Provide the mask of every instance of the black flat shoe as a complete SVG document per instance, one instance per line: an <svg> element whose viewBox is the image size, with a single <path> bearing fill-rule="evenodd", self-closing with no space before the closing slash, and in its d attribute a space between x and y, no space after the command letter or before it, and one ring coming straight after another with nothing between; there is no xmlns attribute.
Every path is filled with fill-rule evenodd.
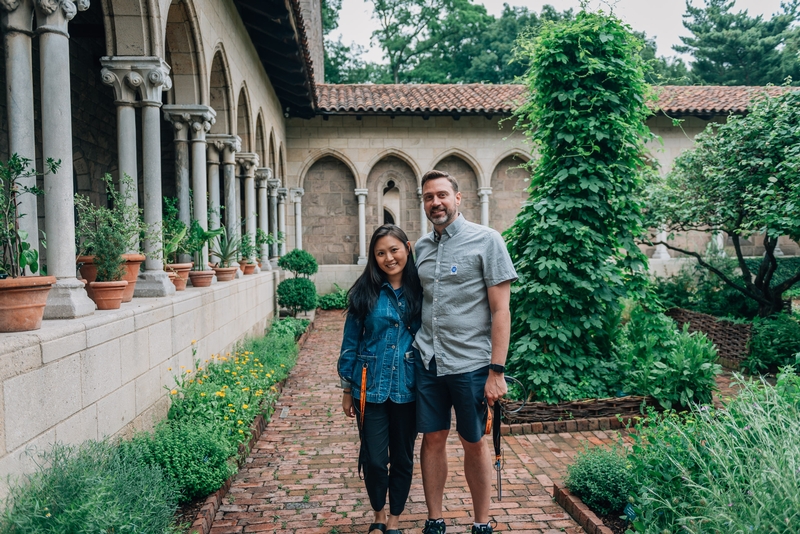
<svg viewBox="0 0 800 534"><path fill-rule="evenodd" d="M375 530L379 530L383 533L385 534L387 532L386 527L386 525L382 523L373 523L369 525L368 534Z"/></svg>
<svg viewBox="0 0 800 534"><path fill-rule="evenodd" d="M387 530L385 534L403 534L403 532L401 530L397 529L389 529L391 530Z"/></svg>

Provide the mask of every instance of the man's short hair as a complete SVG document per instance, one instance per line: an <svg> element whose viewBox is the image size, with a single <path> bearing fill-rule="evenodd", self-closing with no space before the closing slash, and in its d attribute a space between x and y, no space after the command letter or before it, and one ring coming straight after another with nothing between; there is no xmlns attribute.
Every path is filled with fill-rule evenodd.
<svg viewBox="0 0 800 534"><path fill-rule="evenodd" d="M444 171L436 170L430 170L424 174L421 180L421 188L423 188L426 182L434 179L445 178L448 180L453 188L454 192L459 192L459 186L457 180L448 173Z"/></svg>

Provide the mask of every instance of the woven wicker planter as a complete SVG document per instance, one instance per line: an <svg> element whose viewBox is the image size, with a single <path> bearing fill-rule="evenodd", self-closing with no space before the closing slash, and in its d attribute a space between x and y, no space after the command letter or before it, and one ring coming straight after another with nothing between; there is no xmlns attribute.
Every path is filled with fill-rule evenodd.
<svg viewBox="0 0 800 534"><path fill-rule="evenodd" d="M592 419L604 417L608 417L636 415L644 413L643 406L652 406L657 409L661 409L654 397L636 396L621 397L601 399L584 399L554 404L549 404L541 402L528 402L518 413L505 413L503 422L507 424L530 423L579 419ZM516 401L507 401L504 406L509 411L517 410L520 403Z"/></svg>
<svg viewBox="0 0 800 534"><path fill-rule="evenodd" d="M689 332L699 331L705 334L715 345L718 355L718 361L723 367L734 370L738 370L742 361L748 357L748 345L751 335L752 325L748 323L736 323L719 319L710 315L679 308L672 308L665 313L675 321L681 329L687 322Z"/></svg>

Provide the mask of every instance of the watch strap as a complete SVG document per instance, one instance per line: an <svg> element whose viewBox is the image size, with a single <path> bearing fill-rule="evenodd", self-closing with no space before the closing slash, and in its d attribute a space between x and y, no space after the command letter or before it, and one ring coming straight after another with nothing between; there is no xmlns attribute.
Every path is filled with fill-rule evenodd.
<svg viewBox="0 0 800 534"><path fill-rule="evenodd" d="M505 368L503 365L490 363L489 366L489 370L499 373L505 373Z"/></svg>

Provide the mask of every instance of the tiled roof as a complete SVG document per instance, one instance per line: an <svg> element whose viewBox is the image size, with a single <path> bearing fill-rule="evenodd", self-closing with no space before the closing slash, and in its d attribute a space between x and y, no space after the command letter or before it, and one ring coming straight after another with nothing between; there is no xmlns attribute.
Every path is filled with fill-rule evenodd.
<svg viewBox="0 0 800 534"><path fill-rule="evenodd" d="M319 84L317 88L317 109L324 113L407 114L498 114L510 114L524 98L527 91L523 85L445 84L421 84L397 85L393 84L367 85L341 85Z"/></svg>
<svg viewBox="0 0 800 534"><path fill-rule="evenodd" d="M498 85L468 84L462 85L430 84L341 85L319 84L317 88L317 110L325 114L395 114L419 115L456 114L464 115L489 114L510 114L526 96L527 90L523 85ZM668 114L681 115L708 115L746 112L750 100L766 88L741 86L664 86L656 89L658 100L650 106ZM780 87L766 89L773 94L786 90Z"/></svg>

